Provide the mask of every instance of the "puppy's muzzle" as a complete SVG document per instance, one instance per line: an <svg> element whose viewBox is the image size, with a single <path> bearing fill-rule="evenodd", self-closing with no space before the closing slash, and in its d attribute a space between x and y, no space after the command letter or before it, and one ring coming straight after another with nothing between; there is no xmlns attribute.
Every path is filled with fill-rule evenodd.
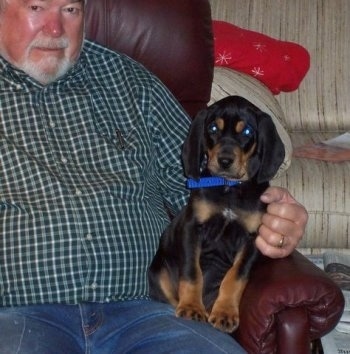
<svg viewBox="0 0 350 354"><path fill-rule="evenodd" d="M237 153L239 149L238 145L231 141L223 141L225 142L221 143L220 148L217 152L217 161L218 165L222 170L226 170L230 169L235 162L235 159L237 159Z"/></svg>
<svg viewBox="0 0 350 354"><path fill-rule="evenodd" d="M234 159L233 158L225 157L219 157L218 159L218 163L221 169L225 170L229 169L232 165L234 161Z"/></svg>

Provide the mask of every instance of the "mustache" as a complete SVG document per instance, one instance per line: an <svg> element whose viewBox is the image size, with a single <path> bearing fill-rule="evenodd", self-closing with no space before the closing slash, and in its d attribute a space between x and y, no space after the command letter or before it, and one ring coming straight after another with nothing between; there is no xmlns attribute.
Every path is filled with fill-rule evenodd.
<svg viewBox="0 0 350 354"><path fill-rule="evenodd" d="M59 49L63 49L67 48L69 44L69 40L66 38L58 38L54 39L50 38L37 38L39 39L34 39L30 46L32 48L38 48Z"/></svg>

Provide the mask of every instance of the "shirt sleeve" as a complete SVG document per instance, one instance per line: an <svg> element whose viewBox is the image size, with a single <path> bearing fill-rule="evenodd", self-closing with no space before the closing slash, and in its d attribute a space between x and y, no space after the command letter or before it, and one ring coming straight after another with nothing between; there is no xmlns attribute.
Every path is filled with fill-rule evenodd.
<svg viewBox="0 0 350 354"><path fill-rule="evenodd" d="M182 146L187 135L191 121L181 106L172 95L162 84L159 83L154 86L152 94L152 101L151 118L154 128L154 142L156 154L156 160L158 184L162 194L165 205L172 215L176 215L187 201L189 193L185 186L186 179L183 172L182 161L181 156Z"/></svg>

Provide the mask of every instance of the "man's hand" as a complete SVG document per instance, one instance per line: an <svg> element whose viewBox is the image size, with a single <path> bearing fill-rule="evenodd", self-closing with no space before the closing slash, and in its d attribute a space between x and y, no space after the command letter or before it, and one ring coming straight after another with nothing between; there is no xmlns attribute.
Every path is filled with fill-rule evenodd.
<svg viewBox="0 0 350 354"><path fill-rule="evenodd" d="M268 204L267 213L263 214L262 225L260 226L256 240L256 246L263 254L272 258L282 258L287 256L296 248L304 233L308 217L306 209L292 197L286 189L278 187L269 187L261 197L262 201Z"/></svg>

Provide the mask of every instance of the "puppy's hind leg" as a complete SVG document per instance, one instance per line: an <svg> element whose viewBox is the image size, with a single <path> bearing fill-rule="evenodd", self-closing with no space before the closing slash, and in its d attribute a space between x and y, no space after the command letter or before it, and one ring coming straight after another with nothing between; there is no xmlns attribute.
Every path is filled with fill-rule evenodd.
<svg viewBox="0 0 350 354"><path fill-rule="evenodd" d="M149 268L148 273L149 291L151 299L158 301L168 303L176 307L178 303L176 283L169 272L164 259L160 254L160 251L158 250Z"/></svg>
<svg viewBox="0 0 350 354"><path fill-rule="evenodd" d="M179 302L176 308L176 314L177 316L199 321L207 321L208 316L205 308L203 302L203 277L201 269L199 264L200 250L198 247L195 251L194 261L188 263L188 267L184 273L183 271L181 277L180 275L178 292Z"/></svg>
<svg viewBox="0 0 350 354"><path fill-rule="evenodd" d="M168 303L170 303L172 306L177 307L178 303L177 290L174 283L171 279L170 275L166 269L162 269L159 276L159 285Z"/></svg>

